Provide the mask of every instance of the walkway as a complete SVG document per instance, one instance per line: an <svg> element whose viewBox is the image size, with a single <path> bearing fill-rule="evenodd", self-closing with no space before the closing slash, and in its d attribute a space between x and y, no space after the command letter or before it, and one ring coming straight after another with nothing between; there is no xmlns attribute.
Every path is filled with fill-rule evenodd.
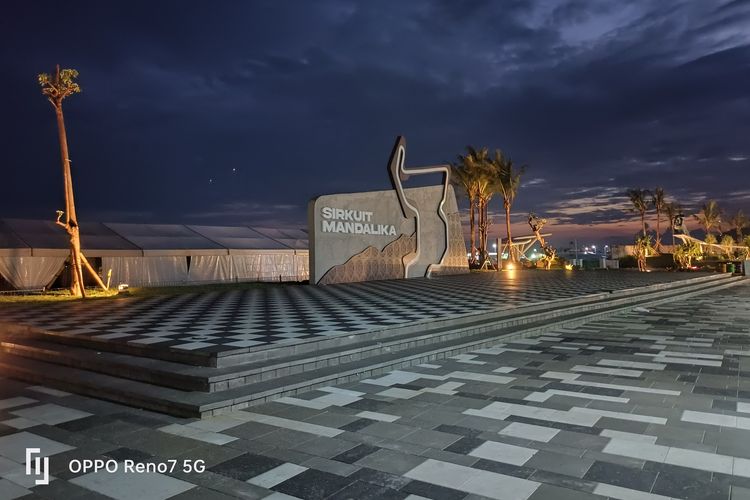
<svg viewBox="0 0 750 500"><path fill-rule="evenodd" d="M627 313L531 339L520 340L347 385L324 389L202 421L173 418L3 379L0 392L0 497L95 498L97 493L123 499L334 498L395 498L549 500L608 498L631 499L738 499L750 496L750 285L744 284L714 294ZM161 462L170 459L205 460L205 473L175 471L147 475L122 472L124 462ZM24 449L35 445L49 456L53 479L48 486L35 486L23 469ZM68 461L82 458L115 460L121 463L116 474L69 472ZM381 284L358 289L385 293ZM530 293L519 286L515 294Z"/></svg>

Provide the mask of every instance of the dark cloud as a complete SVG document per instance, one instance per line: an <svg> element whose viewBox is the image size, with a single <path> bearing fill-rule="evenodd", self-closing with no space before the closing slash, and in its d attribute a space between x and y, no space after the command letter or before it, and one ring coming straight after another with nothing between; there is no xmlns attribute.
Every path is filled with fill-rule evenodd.
<svg viewBox="0 0 750 500"><path fill-rule="evenodd" d="M622 195L628 187L660 185L690 208L709 197L720 199L729 211L747 205L750 56L750 1L692 2L677 0L615 0L359 2L330 0L315 2L75 2L61 9L53 2L17 2L0 21L0 53L4 62L4 117L0 139L5 155L1 216L49 217L62 201L53 114L35 84L35 75L58 63L79 69L84 92L65 102L80 214L88 218L168 222L304 224L306 200L321 193L388 188L385 165L395 134L408 137L407 161L413 165L450 161L468 144L504 148L517 162L530 165L515 211L544 213L564 234L584 230L593 237L632 233L632 216Z"/></svg>

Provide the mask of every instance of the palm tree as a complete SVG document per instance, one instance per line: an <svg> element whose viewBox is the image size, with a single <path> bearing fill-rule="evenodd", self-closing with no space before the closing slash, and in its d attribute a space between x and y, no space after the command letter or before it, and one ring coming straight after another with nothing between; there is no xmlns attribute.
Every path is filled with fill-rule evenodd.
<svg viewBox="0 0 750 500"><path fill-rule="evenodd" d="M738 209L735 215L731 218L730 223L733 229L736 231L737 241L743 241L743 229L747 227L750 222L748 218L741 209Z"/></svg>
<svg viewBox="0 0 750 500"><path fill-rule="evenodd" d="M479 229L480 249L480 263L484 264L488 255L487 250L488 234L491 223L488 214L489 203L494 193L492 189L492 178L484 172L479 183L478 201L480 217Z"/></svg>
<svg viewBox="0 0 750 500"><path fill-rule="evenodd" d="M475 216L477 208L478 186L478 178L477 171L471 168L471 164L463 161L463 157L459 156L459 162L452 165L452 172L451 179L454 184L463 190L469 200L470 208L470 215L469 219L470 225L470 249L471 253L470 262L474 263L476 252L476 221Z"/></svg>
<svg viewBox="0 0 750 500"><path fill-rule="evenodd" d="M649 207L649 201L650 191L639 188L637 189L632 189L628 190L628 195L633 205L633 211L640 214L642 226L642 233L644 237L647 236L645 220L645 214Z"/></svg>
<svg viewBox="0 0 750 500"><path fill-rule="evenodd" d="M716 200L710 200L703 204L699 213L694 215L695 218L703 228L707 235L709 235L712 228L716 227L719 228L721 223L721 211Z"/></svg>
<svg viewBox="0 0 750 500"><path fill-rule="evenodd" d="M43 73L38 76L38 81L42 88L42 92L52 105L55 111L57 122L64 182L65 198L65 223L59 222L62 214L58 212L58 223L64 227L69 234L71 251L71 294L78 296L85 296L83 284L82 262L80 256L81 251L79 230L74 201L70 163L62 105L63 100L69 96L80 92L80 87L74 80L79 75L75 69L67 69L61 70L58 64L53 75Z"/></svg>
<svg viewBox="0 0 750 500"><path fill-rule="evenodd" d="M676 202L670 202L665 204L664 208L664 212L669 219L669 224L672 236L672 245L675 246L674 231L675 233L674 221L676 216L681 213L682 210L680 204Z"/></svg>
<svg viewBox="0 0 750 500"><path fill-rule="evenodd" d="M487 148L482 148L479 152L477 159L478 171L478 196L479 224L480 264L484 264L488 257L487 246L489 228L491 224L488 214L489 203L495 192L494 187L495 178L493 174L491 163L489 161L489 153Z"/></svg>
<svg viewBox="0 0 750 500"><path fill-rule="evenodd" d="M496 183L495 187L498 193L502 196L505 213L506 222L507 242L509 250L509 258L515 262L515 256L512 251L512 240L510 220L511 208L516 196L521 183L521 177L525 171L526 165L515 168L511 158L504 155L500 149L496 150L492 164L495 170L496 179Z"/></svg>
<svg viewBox="0 0 750 500"><path fill-rule="evenodd" d="M482 262L486 256L486 250L487 212L488 194L491 176L488 175L488 162L489 151L486 147L478 149L471 146L466 146L467 154L458 156L458 162L459 168L462 172L458 179L470 200L471 207L470 211L471 251L472 255L471 259L473 262L477 251L476 238L476 233L479 232L479 246ZM475 210L478 217L478 222L475 218Z"/></svg>
<svg viewBox="0 0 750 500"><path fill-rule="evenodd" d="M657 186L651 194L651 202L656 211L657 219L655 248L657 252L660 251L661 245L660 219L663 212L664 213L666 207L666 203L664 189Z"/></svg>
<svg viewBox="0 0 750 500"><path fill-rule="evenodd" d="M80 86L75 81L79 73L74 69L65 69L61 70L58 64L53 75L43 73L38 75L38 82L42 88L42 92L53 106L56 116L63 174L65 195L65 211L58 210L56 223L64 228L69 235L71 254L71 272L72 276L70 290L73 295L85 298L83 271L84 265L102 289L106 288L101 279L88 262L82 252L81 247L79 227L74 200L74 196L66 132L63 113L62 104L64 99L81 91ZM65 221L60 220L65 216Z"/></svg>

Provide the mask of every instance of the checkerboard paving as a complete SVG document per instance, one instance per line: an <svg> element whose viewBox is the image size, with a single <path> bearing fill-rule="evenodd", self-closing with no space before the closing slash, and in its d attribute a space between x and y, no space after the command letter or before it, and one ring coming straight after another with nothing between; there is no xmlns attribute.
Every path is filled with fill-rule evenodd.
<svg viewBox="0 0 750 500"><path fill-rule="evenodd" d="M694 277L685 273L590 272L577 273L529 271L525 272L477 273L428 279L400 280L324 286L276 286L265 288L142 298L127 298L105 301L39 305L12 305L0 309L0 320L30 325L54 332L91 337L109 342L134 344L153 349L174 349L214 353L246 348L257 348L275 344L293 344L306 339L363 333L396 325L440 318L452 318L470 313L507 309L538 302L575 297L605 291L624 289Z"/></svg>
<svg viewBox="0 0 750 500"><path fill-rule="evenodd" d="M0 382L0 498L141 498L208 499L249 498L356 499L405 498L532 500L589 499L742 499L750 493L750 287L745 284L715 293L628 312L573 328L559 329L533 338L519 339L336 387L327 387L252 408L202 420L173 418L5 379ZM206 471L140 475L69 472L68 460L85 458L156 462L168 459L206 460ZM37 487L23 471L24 447L37 446L50 458L51 484Z"/></svg>

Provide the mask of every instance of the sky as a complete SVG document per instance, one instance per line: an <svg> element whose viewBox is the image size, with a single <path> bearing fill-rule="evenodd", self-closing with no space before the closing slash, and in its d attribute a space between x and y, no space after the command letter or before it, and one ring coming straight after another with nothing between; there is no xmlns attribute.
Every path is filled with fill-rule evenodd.
<svg viewBox="0 0 750 500"><path fill-rule="evenodd" d="M716 198L728 214L750 204L750 1L609 0L277 1L148 1L71 1L66 3L39 1L9 3L0 19L0 59L3 63L1 145L4 152L0 217L51 218L64 201L54 113L36 83L37 73L52 71L55 64L78 70L82 92L64 102L79 219L101 221L305 227L308 200L320 194L388 189L387 159L397 134L407 138L407 167L453 162L466 146L498 148L527 167L512 215L516 234L527 234L526 218L530 210L546 218L555 242L571 239L605 243L631 239L639 226L625 193L628 188L661 186L692 214L705 199ZM498 197L492 203L492 238L505 228Z"/></svg>

